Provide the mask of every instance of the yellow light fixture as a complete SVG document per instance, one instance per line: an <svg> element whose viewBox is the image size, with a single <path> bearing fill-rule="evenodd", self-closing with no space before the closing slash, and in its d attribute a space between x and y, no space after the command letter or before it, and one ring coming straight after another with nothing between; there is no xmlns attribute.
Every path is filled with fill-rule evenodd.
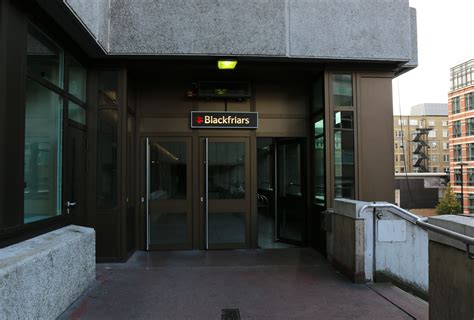
<svg viewBox="0 0 474 320"><path fill-rule="evenodd" d="M235 69L235 68L237 64L237 60L218 60L218 69L223 70L231 70Z"/></svg>

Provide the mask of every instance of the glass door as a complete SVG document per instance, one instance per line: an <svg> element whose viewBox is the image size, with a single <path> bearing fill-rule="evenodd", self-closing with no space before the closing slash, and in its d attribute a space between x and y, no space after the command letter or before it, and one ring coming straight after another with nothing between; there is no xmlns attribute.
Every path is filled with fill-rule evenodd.
<svg viewBox="0 0 474 320"><path fill-rule="evenodd" d="M147 249L192 249L192 231L191 160L191 138L147 138L146 143L146 154L147 172L146 176L147 202Z"/></svg>
<svg viewBox="0 0 474 320"><path fill-rule="evenodd" d="M305 148L304 139L291 139L277 142L277 172L276 176L277 184L277 219L277 240L300 245L304 244L304 236L306 221L306 191L305 154L304 150Z"/></svg>
<svg viewBox="0 0 474 320"><path fill-rule="evenodd" d="M206 249L245 248L250 246L250 169L249 142L248 138L200 138L202 164L201 175L201 201L203 210L205 242Z"/></svg>

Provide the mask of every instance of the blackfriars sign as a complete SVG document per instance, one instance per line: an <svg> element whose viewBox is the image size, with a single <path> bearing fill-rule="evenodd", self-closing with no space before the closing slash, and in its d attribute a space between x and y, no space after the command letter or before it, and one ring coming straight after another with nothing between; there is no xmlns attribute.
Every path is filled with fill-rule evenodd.
<svg viewBox="0 0 474 320"><path fill-rule="evenodd" d="M209 128L232 129L258 129L258 112L211 112L191 111L191 128Z"/></svg>

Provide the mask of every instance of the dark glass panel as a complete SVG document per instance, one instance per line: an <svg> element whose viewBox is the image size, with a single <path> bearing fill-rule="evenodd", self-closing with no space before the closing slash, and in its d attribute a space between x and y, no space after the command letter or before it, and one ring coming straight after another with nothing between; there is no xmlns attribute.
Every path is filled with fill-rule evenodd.
<svg viewBox="0 0 474 320"><path fill-rule="evenodd" d="M97 162L97 208L108 209L114 208L117 204L117 136L118 114L117 110L109 110L106 109L98 111L98 126L97 131L98 135Z"/></svg>
<svg viewBox="0 0 474 320"><path fill-rule="evenodd" d="M24 203L24 222L29 223L61 214L62 162L62 98L58 95L33 81L27 79L26 88L25 131L25 153L24 172L25 176Z"/></svg>
<svg viewBox="0 0 474 320"><path fill-rule="evenodd" d="M353 112L334 112L334 161L335 175L334 179L335 183L335 198L341 197L343 198L354 199L355 195L355 178L354 155L354 141L353 118Z"/></svg>
<svg viewBox="0 0 474 320"><path fill-rule="evenodd" d="M236 244L245 243L245 213L239 212L225 213L209 212L209 244Z"/></svg>
<svg viewBox="0 0 474 320"><path fill-rule="evenodd" d="M245 198L245 143L235 142L210 142L209 145L208 155L209 185L209 199L241 199Z"/></svg>
<svg viewBox="0 0 474 320"><path fill-rule="evenodd" d="M340 106L353 106L352 78L352 74L333 74L332 79L332 88L333 106L337 107Z"/></svg>
<svg viewBox="0 0 474 320"><path fill-rule="evenodd" d="M27 45L27 70L29 74L48 81L59 87L63 87L63 50L54 43L35 27L30 24L28 28Z"/></svg>
<svg viewBox="0 0 474 320"><path fill-rule="evenodd" d="M150 142L150 200L186 199L187 177L187 147L185 142Z"/></svg>

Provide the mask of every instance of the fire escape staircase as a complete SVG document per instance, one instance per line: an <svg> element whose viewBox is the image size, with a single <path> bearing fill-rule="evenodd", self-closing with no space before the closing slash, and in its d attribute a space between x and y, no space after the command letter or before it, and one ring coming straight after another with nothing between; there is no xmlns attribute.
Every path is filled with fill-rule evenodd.
<svg viewBox="0 0 474 320"><path fill-rule="evenodd" d="M413 153L413 154L417 156L416 162L413 165L414 168L418 168L418 172L428 172L427 163L429 158L426 154L427 149L430 147L426 141L428 134L431 129L429 128L418 128L416 133L415 133L412 141L417 143L416 148Z"/></svg>

